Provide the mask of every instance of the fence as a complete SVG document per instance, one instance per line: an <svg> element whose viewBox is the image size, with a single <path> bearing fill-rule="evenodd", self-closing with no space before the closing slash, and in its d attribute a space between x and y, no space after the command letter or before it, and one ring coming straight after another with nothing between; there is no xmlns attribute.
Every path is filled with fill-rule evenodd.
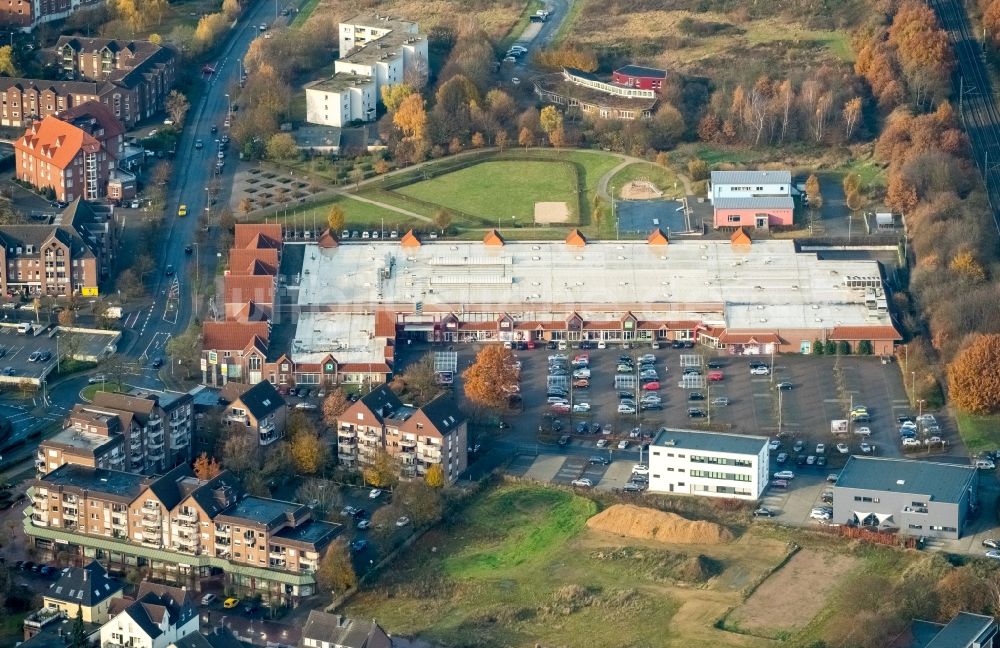
<svg viewBox="0 0 1000 648"><path fill-rule="evenodd" d="M864 541L876 544L906 548L911 549L917 547L917 539L910 536L902 536L894 532L884 531L876 531L863 527L843 525L834 526L830 525L823 525L816 528L821 531L833 535L838 535L842 537Z"/></svg>

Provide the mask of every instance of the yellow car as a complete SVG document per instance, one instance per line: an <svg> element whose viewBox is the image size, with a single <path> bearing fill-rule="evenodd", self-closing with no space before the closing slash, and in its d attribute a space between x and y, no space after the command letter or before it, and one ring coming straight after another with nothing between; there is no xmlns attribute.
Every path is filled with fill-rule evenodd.
<svg viewBox="0 0 1000 648"><path fill-rule="evenodd" d="M223 606L227 609L231 609L237 607L240 601L238 598L230 597L225 600Z"/></svg>
<svg viewBox="0 0 1000 648"><path fill-rule="evenodd" d="M186 205L182 204L179 207L178 212L178 216L182 217L187 215L187 209Z"/></svg>

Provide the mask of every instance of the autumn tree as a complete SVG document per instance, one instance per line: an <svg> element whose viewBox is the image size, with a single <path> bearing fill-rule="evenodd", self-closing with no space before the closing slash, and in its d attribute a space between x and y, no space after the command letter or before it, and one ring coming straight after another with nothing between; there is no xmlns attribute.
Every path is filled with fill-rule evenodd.
<svg viewBox="0 0 1000 648"><path fill-rule="evenodd" d="M14 60L13 49L9 44L4 46L0 47L0 75L11 77L15 77L20 76L19 71Z"/></svg>
<svg viewBox="0 0 1000 648"><path fill-rule="evenodd" d="M190 103L185 95L175 90L171 90L166 100L166 110L168 114L178 127L182 125L187 114L190 108Z"/></svg>
<svg viewBox="0 0 1000 648"><path fill-rule="evenodd" d="M820 185L818 178L815 174L811 174L807 179L805 187L809 208L814 211L818 211L822 208L823 200Z"/></svg>
<svg viewBox="0 0 1000 648"><path fill-rule="evenodd" d="M241 12L241 8L239 0L224 0L222 6L222 11L230 20L234 20Z"/></svg>
<svg viewBox="0 0 1000 648"><path fill-rule="evenodd" d="M443 233L451 225L452 219L450 212L445 209L438 209L435 213L432 219L436 227Z"/></svg>
<svg viewBox="0 0 1000 648"><path fill-rule="evenodd" d="M399 84L383 85L380 91L382 101L388 113L395 112L406 98L415 93L417 91L411 86L404 83Z"/></svg>
<svg viewBox="0 0 1000 648"><path fill-rule="evenodd" d="M328 518L340 505L340 495L335 483L321 479L311 478L304 481L295 494L296 501L307 504L322 518Z"/></svg>
<svg viewBox="0 0 1000 648"><path fill-rule="evenodd" d="M393 500L396 505L401 507L405 510L415 526L424 526L439 521L443 513L444 507L444 501L440 489L431 486L425 481L410 480L400 483L393 494Z"/></svg>
<svg viewBox="0 0 1000 648"><path fill-rule="evenodd" d="M268 159L275 160L291 160L298 157L298 148L292 135L288 133L276 133L269 138L266 148Z"/></svg>
<svg viewBox="0 0 1000 648"><path fill-rule="evenodd" d="M339 233L343 230L346 220L346 216L343 208L339 205L335 204L327 211L327 225L331 232Z"/></svg>
<svg viewBox="0 0 1000 648"><path fill-rule="evenodd" d="M471 140L471 144L473 148L483 148L486 144L485 138L481 132L475 132L472 136Z"/></svg>
<svg viewBox="0 0 1000 648"><path fill-rule="evenodd" d="M426 138L427 132L427 117L424 100L417 92L406 96L399 104L393 115L393 123L403 133L404 137L422 140Z"/></svg>
<svg viewBox="0 0 1000 648"><path fill-rule="evenodd" d="M539 116L539 124L545 134L550 135L554 132L563 128L563 117L561 112L554 106L548 105L541 110Z"/></svg>
<svg viewBox="0 0 1000 648"><path fill-rule="evenodd" d="M221 473L222 469L215 457L209 457L206 452L202 452L195 460L193 466L194 474L200 479L205 480L209 480Z"/></svg>
<svg viewBox="0 0 1000 648"><path fill-rule="evenodd" d="M441 464L437 463L430 465L424 475L424 481L427 486L434 488L440 488L444 486L445 482L445 477L443 468Z"/></svg>
<svg viewBox="0 0 1000 648"><path fill-rule="evenodd" d="M862 101L860 97L854 96L845 103L842 111L842 115L845 131L845 137L847 141L851 140L861 117L862 111Z"/></svg>
<svg viewBox="0 0 1000 648"><path fill-rule="evenodd" d="M75 310L68 308L58 313L58 322L61 327L67 327L65 328L74 327L76 316Z"/></svg>
<svg viewBox="0 0 1000 648"><path fill-rule="evenodd" d="M554 49L541 49L535 53L534 60L539 66L557 70L568 67L577 69L586 72L595 72L599 66L597 55L594 51L582 49L573 46Z"/></svg>
<svg viewBox="0 0 1000 648"><path fill-rule="evenodd" d="M947 373L949 392L953 403L961 410L974 414L989 414L1000 410L1000 335L996 334L974 336L949 366Z"/></svg>
<svg viewBox="0 0 1000 648"><path fill-rule="evenodd" d="M948 266L949 270L966 281L974 284L981 283L986 280L986 272L982 264L976 259L974 254L968 250L963 250L953 257Z"/></svg>
<svg viewBox="0 0 1000 648"><path fill-rule="evenodd" d="M323 401L322 408L322 414L324 422L329 426L335 426L338 418L342 415L351 404L343 389L338 387L332 389Z"/></svg>
<svg viewBox="0 0 1000 648"><path fill-rule="evenodd" d="M893 210L906 215L916 208L919 200L916 188L910 180L901 173L892 173L890 176L887 189L885 203Z"/></svg>
<svg viewBox="0 0 1000 648"><path fill-rule="evenodd" d="M393 486L398 480L398 466L394 458L386 451L380 448L375 454L373 461L362 469L363 476L367 484L379 488L385 488Z"/></svg>
<svg viewBox="0 0 1000 648"><path fill-rule="evenodd" d="M463 372L465 396L476 406L496 410L503 408L507 402L507 389L518 382L518 376L512 351L499 344L491 344L483 347L479 352L474 363Z"/></svg>
<svg viewBox="0 0 1000 648"><path fill-rule="evenodd" d="M330 451L328 446L320 437L311 421L301 412L295 412L289 416L286 424L287 432L290 438L290 450L295 469L299 474L308 475L314 475L322 472L328 463Z"/></svg>
<svg viewBox="0 0 1000 648"><path fill-rule="evenodd" d="M329 546L318 567L316 574L317 583L321 588L338 593L342 593L356 586L358 582L346 541L342 538L338 538Z"/></svg>
<svg viewBox="0 0 1000 648"><path fill-rule="evenodd" d="M519 133L518 144L526 149L534 145L535 141L534 133L526 127L522 127Z"/></svg>
<svg viewBox="0 0 1000 648"><path fill-rule="evenodd" d="M689 176L692 181L701 181L709 178L709 169L707 163L703 160L696 158L689 161L687 165L688 173Z"/></svg>
<svg viewBox="0 0 1000 648"><path fill-rule="evenodd" d="M507 146L509 141L509 136L506 130L500 130L496 135L494 139L495 146L502 152Z"/></svg>
<svg viewBox="0 0 1000 648"><path fill-rule="evenodd" d="M253 438L243 430L236 430L229 434L223 442L221 453L221 466L241 479L245 479L250 472L259 468L257 459L259 446L257 440Z"/></svg>

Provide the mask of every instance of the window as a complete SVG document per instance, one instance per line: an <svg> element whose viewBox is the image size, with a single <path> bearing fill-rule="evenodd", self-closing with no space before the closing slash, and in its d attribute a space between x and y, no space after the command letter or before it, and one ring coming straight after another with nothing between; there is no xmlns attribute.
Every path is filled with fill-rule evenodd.
<svg viewBox="0 0 1000 648"><path fill-rule="evenodd" d="M912 529L919 530L923 528L922 525L914 524L909 524L907 528Z"/></svg>
<svg viewBox="0 0 1000 648"><path fill-rule="evenodd" d="M679 487L685 487L685 483L683 482L678 482L677 485Z"/></svg>
<svg viewBox="0 0 1000 648"><path fill-rule="evenodd" d="M733 223L739 223L741 220L741 216L737 214L730 214L727 218L728 222Z"/></svg>

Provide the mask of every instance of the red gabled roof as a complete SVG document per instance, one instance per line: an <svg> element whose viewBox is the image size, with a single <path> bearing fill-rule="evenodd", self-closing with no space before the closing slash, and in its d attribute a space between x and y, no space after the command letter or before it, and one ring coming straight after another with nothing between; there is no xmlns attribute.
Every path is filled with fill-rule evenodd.
<svg viewBox="0 0 1000 648"><path fill-rule="evenodd" d="M233 247L242 249L253 248L281 248L282 239L282 227L278 224L261 224L236 224Z"/></svg>
<svg viewBox="0 0 1000 648"><path fill-rule="evenodd" d="M670 244L667 237L660 228L655 228L647 238L647 244L657 246L664 246Z"/></svg>
<svg viewBox="0 0 1000 648"><path fill-rule="evenodd" d="M566 245L573 247L584 247L587 243L586 237L577 229L575 227L567 236L565 240Z"/></svg>
<svg viewBox="0 0 1000 648"><path fill-rule="evenodd" d="M489 229L487 232L483 240L484 245L490 247L502 247L505 243L504 239L496 229Z"/></svg>
<svg viewBox="0 0 1000 648"><path fill-rule="evenodd" d="M328 249L336 247L340 244L335 236L330 229L325 229L317 241L318 247L322 249Z"/></svg>
<svg viewBox="0 0 1000 648"><path fill-rule="evenodd" d="M781 344L783 340L777 334L765 332L757 333L732 333L725 331L718 337L718 342L726 344Z"/></svg>
<svg viewBox="0 0 1000 648"><path fill-rule="evenodd" d="M831 331L828 337L833 340L857 341L864 340L878 340L882 341L889 340L901 340L903 336L891 325L877 325L875 326L835 326Z"/></svg>
<svg viewBox="0 0 1000 648"><path fill-rule="evenodd" d="M232 314L231 319L240 322L249 322L268 321L269 317L268 313L254 302L250 301L240 307Z"/></svg>
<svg viewBox="0 0 1000 648"><path fill-rule="evenodd" d="M275 277L267 275L229 275L224 278L224 303L228 304L254 301L261 304L274 304Z"/></svg>
<svg viewBox="0 0 1000 648"><path fill-rule="evenodd" d="M269 249L231 249L229 253L229 273L237 275L248 274L252 274L249 269L256 269L260 267L252 265L256 260L263 263L267 268L273 271L269 274L276 275L279 261L277 249L271 248Z"/></svg>
<svg viewBox="0 0 1000 648"><path fill-rule="evenodd" d="M414 233L411 228L402 238L400 242L401 247L405 248L409 248L420 247L421 243Z"/></svg>
<svg viewBox="0 0 1000 648"><path fill-rule="evenodd" d="M741 225L732 235L730 240L732 246L749 246L753 243L751 239L742 226Z"/></svg>
<svg viewBox="0 0 1000 648"><path fill-rule="evenodd" d="M26 130L24 135L14 141L14 147L32 157L43 161L60 169L66 169L81 150L95 152L101 149L100 143L96 139L77 127L50 115Z"/></svg>
<svg viewBox="0 0 1000 648"><path fill-rule="evenodd" d="M202 347L206 350L242 350L255 341L267 342L269 336L270 325L266 322L224 322L205 322L203 326L203 336Z"/></svg>
<svg viewBox="0 0 1000 648"><path fill-rule="evenodd" d="M388 310L375 310L374 337L396 338L396 313Z"/></svg>

